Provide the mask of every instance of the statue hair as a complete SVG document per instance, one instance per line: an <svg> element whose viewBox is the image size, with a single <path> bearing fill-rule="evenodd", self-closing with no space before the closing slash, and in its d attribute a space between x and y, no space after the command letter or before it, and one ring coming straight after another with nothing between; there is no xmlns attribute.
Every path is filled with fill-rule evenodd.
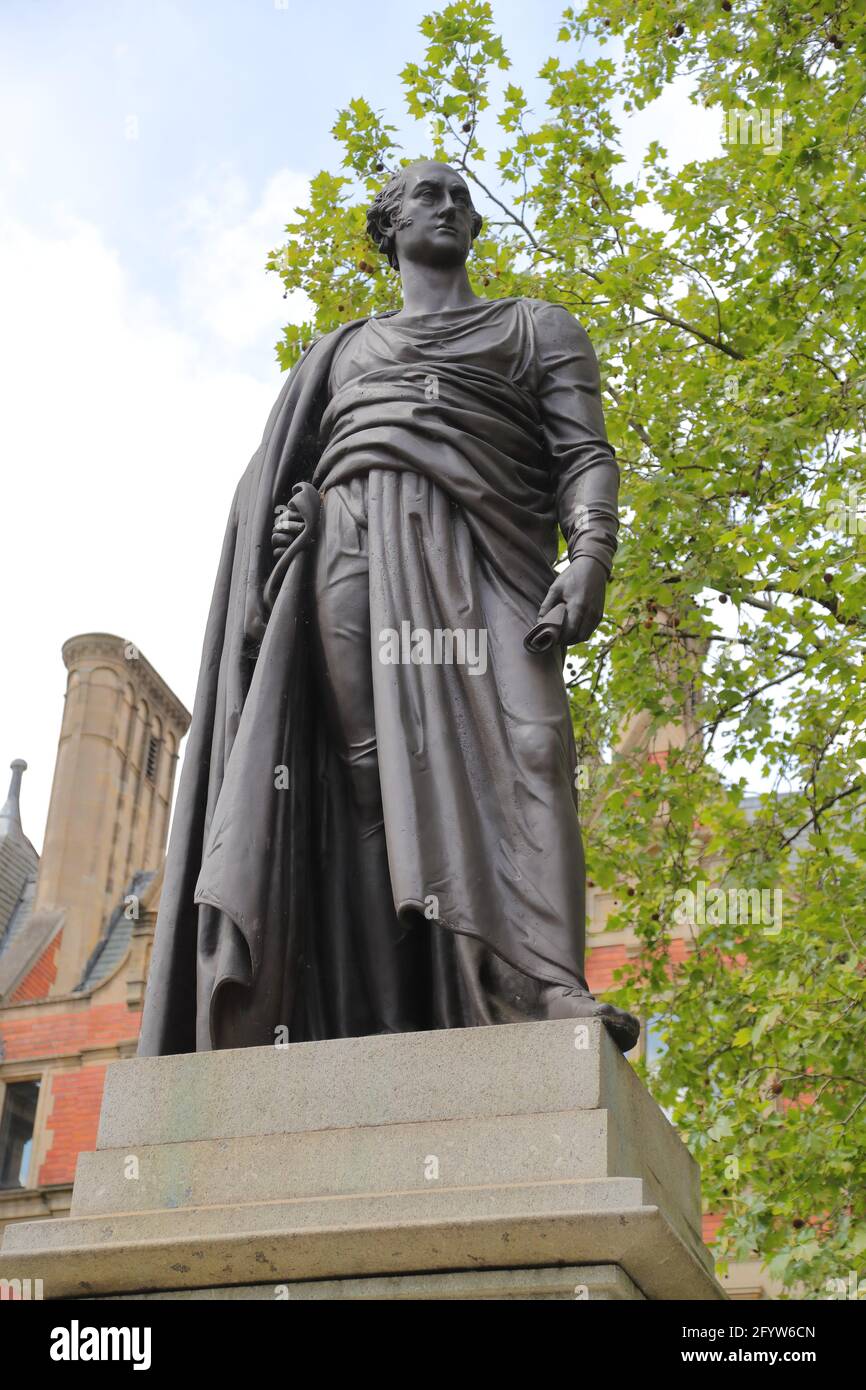
<svg viewBox="0 0 866 1390"><path fill-rule="evenodd" d="M392 269L399 270L394 230L410 223L411 219L402 219L401 214L408 165L392 175L384 186L376 195L366 214L367 232L381 254L385 256ZM470 204L472 212L471 235L473 242L483 226L483 219L473 206L470 193Z"/></svg>

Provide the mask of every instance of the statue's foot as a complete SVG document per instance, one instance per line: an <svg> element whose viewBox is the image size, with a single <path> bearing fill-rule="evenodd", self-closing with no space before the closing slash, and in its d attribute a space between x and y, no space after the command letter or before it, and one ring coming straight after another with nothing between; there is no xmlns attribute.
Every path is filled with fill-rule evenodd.
<svg viewBox="0 0 866 1390"><path fill-rule="evenodd" d="M624 1054L637 1044L640 1033L640 1021L624 1010L610 1004L597 1001L592 995L579 990L557 985L546 985L541 998L543 1020L594 1018L601 1018L616 1044Z"/></svg>

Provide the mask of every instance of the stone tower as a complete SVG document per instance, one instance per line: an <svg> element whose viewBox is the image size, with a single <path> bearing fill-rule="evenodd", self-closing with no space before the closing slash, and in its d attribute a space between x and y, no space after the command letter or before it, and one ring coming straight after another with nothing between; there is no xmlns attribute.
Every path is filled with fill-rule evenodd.
<svg viewBox="0 0 866 1390"><path fill-rule="evenodd" d="M54 992L63 993L75 989L105 924L130 888L135 874L158 871L163 862L179 745L189 725L190 715L170 688L134 645L108 633L89 633L70 638L61 649L68 674L66 697L45 836L36 889L34 914L64 912Z"/></svg>

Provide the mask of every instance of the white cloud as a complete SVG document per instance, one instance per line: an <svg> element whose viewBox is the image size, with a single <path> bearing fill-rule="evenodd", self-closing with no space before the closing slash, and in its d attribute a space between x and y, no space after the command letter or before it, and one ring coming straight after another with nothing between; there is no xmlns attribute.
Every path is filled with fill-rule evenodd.
<svg viewBox="0 0 866 1390"><path fill-rule="evenodd" d="M722 155L722 113L718 107L709 108L691 101L690 95L695 89L694 80L687 78L678 78L663 90L662 94L642 110L620 115L622 126L622 149L628 165L638 165L651 141L656 140L668 151L668 167L675 171L692 161L708 159Z"/></svg>
<svg viewBox="0 0 866 1390"><path fill-rule="evenodd" d="M693 161L702 161L718 157L723 153L721 111L717 108L710 109L689 100L695 84L691 79L679 78L663 90L662 94L642 110L626 114L619 108L616 113L621 129L621 151L625 159L616 176L623 180L639 177L649 143L655 140L667 151L667 158L663 161L673 173ZM651 202L635 210L636 220L651 229L668 231L672 219Z"/></svg>
<svg viewBox="0 0 866 1390"><path fill-rule="evenodd" d="M0 216L0 302L3 306L0 365L5 407L0 414L0 449L4 470L0 572L3 578L4 677L0 687L0 780L11 757L24 756L30 765L22 795L25 830L39 847L44 829L65 685L60 646L73 633L101 629L131 638L189 707L192 703L205 621L230 501L236 482L257 444L281 380L270 350L256 355L261 372L243 370L227 348L232 341L259 336L272 344L288 307L277 293L278 312L265 311L259 272L274 217L278 231L290 214L296 176L276 175L258 208L224 198L217 209L200 204L184 252L199 269L183 282L188 314L181 330L158 301L139 292L117 255L92 224L59 212L52 230L36 230L9 216ZM221 335L223 350L216 352L211 332Z"/></svg>
<svg viewBox="0 0 866 1390"><path fill-rule="evenodd" d="M288 321L300 323L312 316L312 307L306 296L296 292L284 302L276 275L264 273L265 254L283 241L285 224L292 218L294 208L308 202L308 179L283 169L270 179L257 206L251 206L250 193L243 179L230 174L220 180L211 192L198 192L189 199L179 224L182 307L230 349L271 346L278 338L281 327Z"/></svg>

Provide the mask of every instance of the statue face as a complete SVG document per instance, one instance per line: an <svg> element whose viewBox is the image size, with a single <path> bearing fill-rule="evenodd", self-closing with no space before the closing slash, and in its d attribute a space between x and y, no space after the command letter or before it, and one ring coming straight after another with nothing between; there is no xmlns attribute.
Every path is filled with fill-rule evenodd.
<svg viewBox="0 0 866 1390"><path fill-rule="evenodd" d="M396 252L400 262L412 262L434 266L450 266L466 262L472 242L473 211L469 190L463 178L446 164L433 162L424 162L407 167L401 217L410 223L395 231Z"/></svg>

